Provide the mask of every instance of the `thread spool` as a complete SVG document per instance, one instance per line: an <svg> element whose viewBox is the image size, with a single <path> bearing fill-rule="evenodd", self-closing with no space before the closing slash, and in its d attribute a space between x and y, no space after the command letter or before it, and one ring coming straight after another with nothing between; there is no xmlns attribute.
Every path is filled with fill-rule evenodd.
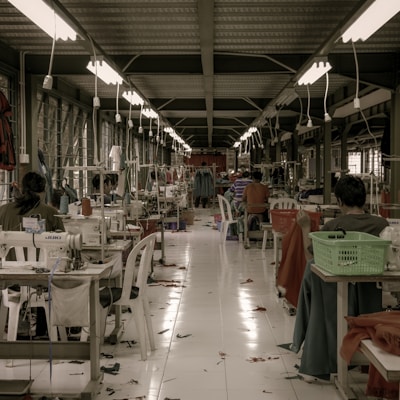
<svg viewBox="0 0 400 400"><path fill-rule="evenodd" d="M69 196L65 194L60 197L60 214L68 214L69 208Z"/></svg>
<svg viewBox="0 0 400 400"><path fill-rule="evenodd" d="M91 203L89 198L82 198L82 215L84 216L88 216L92 215L92 210Z"/></svg>

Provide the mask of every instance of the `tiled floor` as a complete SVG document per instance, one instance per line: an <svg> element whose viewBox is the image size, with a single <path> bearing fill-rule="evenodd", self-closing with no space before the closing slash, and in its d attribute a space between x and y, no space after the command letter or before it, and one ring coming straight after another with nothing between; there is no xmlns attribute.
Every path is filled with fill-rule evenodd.
<svg viewBox="0 0 400 400"><path fill-rule="evenodd" d="M101 359L101 365L110 366L117 362L121 364L118 375L105 374L97 399L196 400L296 400L336 400L341 398L332 383L309 383L298 378L296 366L299 356L279 346L290 342L295 318L286 311L276 293L271 248L262 253L255 242L247 251L238 241L228 241L223 246L219 242L219 232L213 229L213 209L197 209L194 225L188 226L185 232L166 232L166 257L164 265L156 264L154 272L155 283L149 289L157 346L157 350L149 354L148 361L141 361L139 347L128 342L136 339L132 314L123 313L124 331L121 343L114 345L104 345L101 351L114 357ZM78 365L65 362L52 365L53 394L78 392L87 380L88 369L86 364ZM36 379L31 389L34 394L42 387L49 389L49 364L35 361L32 365L32 376ZM14 368L1 367L3 377L19 376L29 378L29 362L19 361ZM111 315L106 328L111 329L114 320ZM154 259L160 259L160 251L156 251Z"/></svg>

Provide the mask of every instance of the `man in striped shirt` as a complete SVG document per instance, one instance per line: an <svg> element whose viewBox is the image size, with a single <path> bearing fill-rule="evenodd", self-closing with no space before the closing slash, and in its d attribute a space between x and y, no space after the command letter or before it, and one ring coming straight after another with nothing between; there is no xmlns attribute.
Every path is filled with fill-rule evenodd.
<svg viewBox="0 0 400 400"><path fill-rule="evenodd" d="M239 210L239 206L242 201L244 189L248 184L252 183L252 180L251 180L249 171L244 171L241 177L236 179L236 180L233 184L230 189L230 191L234 193L234 194L233 202L235 210L237 211Z"/></svg>

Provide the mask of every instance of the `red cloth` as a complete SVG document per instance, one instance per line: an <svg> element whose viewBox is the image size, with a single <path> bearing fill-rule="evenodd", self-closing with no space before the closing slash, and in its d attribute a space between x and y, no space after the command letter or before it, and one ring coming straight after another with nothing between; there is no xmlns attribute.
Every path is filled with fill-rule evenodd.
<svg viewBox="0 0 400 400"><path fill-rule="evenodd" d="M14 147L13 133L11 128L10 119L12 115L11 107L4 93L0 91L0 169L11 171L15 169L16 163L16 157Z"/></svg>
<svg viewBox="0 0 400 400"><path fill-rule="evenodd" d="M282 243L282 257L280 265L278 269L277 278L277 286L283 287L286 291L284 297L295 307L297 307L298 297L305 268L306 260L304 251L302 230L298 224L294 222L290 227L288 232L283 236Z"/></svg>
<svg viewBox="0 0 400 400"><path fill-rule="evenodd" d="M390 312L381 312L361 315L356 317L349 316L345 317L348 323L350 329L343 339L340 354L345 361L349 364L353 355L357 350L362 339L371 339L374 344L380 348L386 351L400 356L400 311L392 311ZM398 399L399 395L399 383L395 382L387 382L380 374L373 365L370 365L366 394L369 396L382 397L386 399Z"/></svg>

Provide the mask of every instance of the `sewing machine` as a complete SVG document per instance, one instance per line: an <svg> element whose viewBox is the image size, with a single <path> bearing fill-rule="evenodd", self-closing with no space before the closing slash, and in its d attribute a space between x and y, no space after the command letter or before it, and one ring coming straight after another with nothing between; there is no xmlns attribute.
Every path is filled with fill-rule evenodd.
<svg viewBox="0 0 400 400"><path fill-rule="evenodd" d="M115 231L122 231L125 229L126 221L126 217L124 212L125 211L120 208L116 207L108 207L104 209L104 216L110 219L110 230ZM101 209L99 208L93 208L92 215L94 216L101 217Z"/></svg>
<svg viewBox="0 0 400 400"><path fill-rule="evenodd" d="M72 234L80 233L82 236L82 245L97 245L106 244L110 236L111 218L106 216L103 223L101 216L93 215L89 217L79 216L73 216L69 219L64 219L64 227L66 231ZM103 224L104 226L104 233L103 230Z"/></svg>
<svg viewBox="0 0 400 400"><path fill-rule="evenodd" d="M36 261L36 250L40 249L39 261L46 269L52 269L57 262L59 271L68 271L73 269L72 262L80 257L75 257L74 250L80 251L82 247L82 238L80 233L55 232L30 233L22 231L0 231L0 259L1 263L0 268L8 253L11 248L15 248L17 260L25 259L25 255L23 250L25 247L28 257L27 261Z"/></svg>

